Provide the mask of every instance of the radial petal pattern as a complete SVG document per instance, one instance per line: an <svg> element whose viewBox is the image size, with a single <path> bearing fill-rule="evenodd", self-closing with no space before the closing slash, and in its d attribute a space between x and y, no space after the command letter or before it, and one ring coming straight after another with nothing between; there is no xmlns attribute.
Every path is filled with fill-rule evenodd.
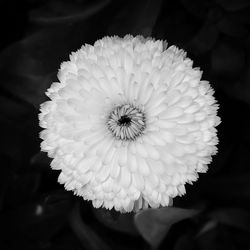
<svg viewBox="0 0 250 250"><path fill-rule="evenodd" d="M103 207L123 212L135 211L149 207L168 206L171 198L185 194L185 183L191 183L197 180L199 172L206 172L212 156L217 152L216 145L218 141L215 127L221 122L217 114L218 104L213 96L214 92L207 81L201 80L202 72L197 68L192 68L192 61L186 57L186 53L174 46L167 47L166 42L138 36L134 37L128 35L123 38L115 37L106 37L95 42L93 46L85 45L79 50L70 55L70 60L62 63L58 75L59 82L53 83L46 93L50 100L41 104L40 125L44 129L40 135L43 140L40 148L53 158L51 165L52 169L61 170L58 181L68 189L87 200L92 200L94 207Z"/></svg>

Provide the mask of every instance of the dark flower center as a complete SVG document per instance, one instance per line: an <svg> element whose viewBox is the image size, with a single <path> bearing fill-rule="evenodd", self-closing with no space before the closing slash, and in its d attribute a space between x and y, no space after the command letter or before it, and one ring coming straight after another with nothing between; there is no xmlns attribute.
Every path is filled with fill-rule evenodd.
<svg viewBox="0 0 250 250"><path fill-rule="evenodd" d="M127 104L125 104L120 106L116 106L112 111L108 117L107 122L108 129L109 129L114 136L115 138L123 140L135 140L138 136L142 135L144 130L145 130L146 124L146 120L144 112L139 108L133 105Z"/></svg>
<svg viewBox="0 0 250 250"><path fill-rule="evenodd" d="M129 116L125 115L121 116L121 117L118 121L118 125L123 126L130 126L131 122L131 118Z"/></svg>

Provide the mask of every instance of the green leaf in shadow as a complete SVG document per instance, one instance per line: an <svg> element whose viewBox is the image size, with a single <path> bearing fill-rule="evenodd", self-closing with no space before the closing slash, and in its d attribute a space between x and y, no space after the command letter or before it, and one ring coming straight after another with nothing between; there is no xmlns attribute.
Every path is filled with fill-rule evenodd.
<svg viewBox="0 0 250 250"><path fill-rule="evenodd" d="M157 248L167 234L170 229L172 225L182 220L192 217L196 215L201 211L198 210L173 207L164 207L166 208L152 209L148 209L140 212L136 214L134 220L135 220L135 224L138 230L142 236L152 247Z"/></svg>
<svg viewBox="0 0 250 250"><path fill-rule="evenodd" d="M246 231L250 232L250 226L249 228L250 222L250 214L247 210L240 208L221 208L213 211L208 215L210 218L218 222L218 223L234 227L240 229L246 230Z"/></svg>
<svg viewBox="0 0 250 250"><path fill-rule="evenodd" d="M246 8L250 6L250 4L249 0L216 0L216 3L225 9L225 10L230 11L236 11Z"/></svg>
<svg viewBox="0 0 250 250"><path fill-rule="evenodd" d="M152 32L155 25L161 9L162 0L141 0L137 1L119 1L118 9L113 21L109 28L108 33L110 35L118 35L123 36L127 34L136 35L142 35L146 37L152 35Z"/></svg>
<svg viewBox="0 0 250 250"><path fill-rule="evenodd" d="M41 197L35 201L29 202L22 206L17 207L1 214L0 218L0 222L1 226L0 232L3 239L8 240L15 239L15 244L25 244L25 242L34 241L42 241L50 239L54 235L67 222L67 217L71 208L72 201L72 197L69 192L63 191L55 191Z"/></svg>
<svg viewBox="0 0 250 250"><path fill-rule="evenodd" d="M187 45L189 50L195 55L201 55L206 53L210 51L214 46L217 40L219 35L219 31L218 30L214 24L208 22L208 21L204 23L204 24L194 37L190 41Z"/></svg>

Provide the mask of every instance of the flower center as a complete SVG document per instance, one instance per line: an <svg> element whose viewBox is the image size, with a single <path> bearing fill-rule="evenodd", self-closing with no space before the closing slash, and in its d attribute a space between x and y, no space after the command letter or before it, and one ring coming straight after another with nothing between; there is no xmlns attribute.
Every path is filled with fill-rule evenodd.
<svg viewBox="0 0 250 250"><path fill-rule="evenodd" d="M125 115L121 116L122 117L118 120L118 124L121 126L130 126L131 122L131 118L127 115Z"/></svg>
<svg viewBox="0 0 250 250"><path fill-rule="evenodd" d="M146 126L145 116L144 112L140 109L139 108L129 104L125 104L120 106L116 106L112 111L108 117L107 124L108 128L117 139L126 140L134 140L143 133L144 130Z"/></svg>

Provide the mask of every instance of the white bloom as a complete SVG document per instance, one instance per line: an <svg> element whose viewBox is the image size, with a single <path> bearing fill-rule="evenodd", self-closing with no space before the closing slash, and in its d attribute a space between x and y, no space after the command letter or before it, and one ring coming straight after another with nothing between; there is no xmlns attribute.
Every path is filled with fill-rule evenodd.
<svg viewBox="0 0 250 250"><path fill-rule="evenodd" d="M95 42L94 46L85 45L79 50L70 55L70 61L62 63L58 76L59 81L52 84L46 93L51 100L41 104L40 125L44 129L41 133L42 142L41 147L50 157L54 158L50 166L54 169L61 170L59 177L59 182L65 185L66 190L72 190L75 194L92 201L95 207L114 208L119 211L124 212L150 207L168 206L171 198L185 194L184 184L196 181L198 177L198 172L206 172L212 156L217 150L216 145L218 141L215 127L219 124L220 120L217 114L218 105L213 96L213 91L207 81L201 80L202 72L197 68L192 68L192 61L186 57L186 53L173 46L166 48L166 42L127 35L123 38L115 37L106 37Z"/></svg>

